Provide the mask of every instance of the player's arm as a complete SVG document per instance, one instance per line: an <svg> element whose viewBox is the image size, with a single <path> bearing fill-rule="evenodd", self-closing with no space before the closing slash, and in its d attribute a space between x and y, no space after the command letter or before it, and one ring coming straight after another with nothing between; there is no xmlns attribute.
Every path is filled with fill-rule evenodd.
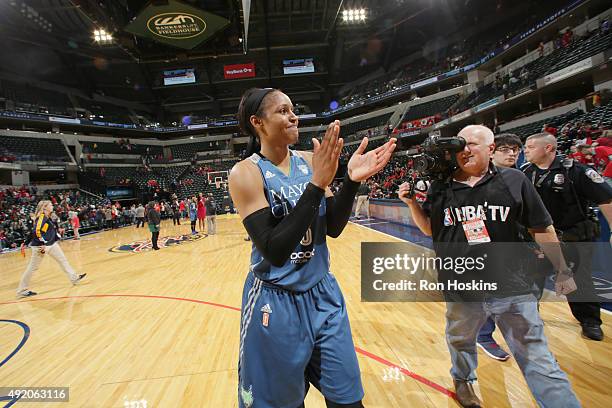
<svg viewBox="0 0 612 408"><path fill-rule="evenodd" d="M347 224L350 217L355 196L360 183L352 181L349 177L348 172L344 178L342 186L337 195L334 195L329 187L326 187L325 193L326 201L326 213L327 235L337 239ZM312 168L312 152L301 152L302 155Z"/></svg>
<svg viewBox="0 0 612 408"><path fill-rule="evenodd" d="M263 183L258 169L251 163L247 161L242 161L233 168L229 176L229 190L235 206L238 210L246 229L254 244L268 262L277 267L282 266L289 258L292 252L297 246L312 223L318 212L321 200L324 195L324 190L311 183L308 184L292 211L281 219L275 218L264 195Z"/></svg>

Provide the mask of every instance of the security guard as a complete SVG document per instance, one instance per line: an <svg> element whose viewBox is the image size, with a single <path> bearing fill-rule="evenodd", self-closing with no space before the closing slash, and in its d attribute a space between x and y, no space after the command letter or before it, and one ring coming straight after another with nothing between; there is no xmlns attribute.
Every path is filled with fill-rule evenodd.
<svg viewBox="0 0 612 408"><path fill-rule="evenodd" d="M556 155L557 141L555 137L547 133L538 133L527 138L525 149L526 159L530 162L522 167L523 171L536 188L553 219L554 227L559 233L561 240L567 242L592 242L600 235L599 220L590 216L588 207L591 202L597 204L608 222L612 225L612 189L594 169L568 159L563 159ZM597 300L591 274L591 263L593 252L593 245L578 245L566 244L566 257L577 266L574 275L578 290L574 293L567 296L572 313L582 326L582 334L589 339L600 341L604 338L601 328L600 304Z"/></svg>

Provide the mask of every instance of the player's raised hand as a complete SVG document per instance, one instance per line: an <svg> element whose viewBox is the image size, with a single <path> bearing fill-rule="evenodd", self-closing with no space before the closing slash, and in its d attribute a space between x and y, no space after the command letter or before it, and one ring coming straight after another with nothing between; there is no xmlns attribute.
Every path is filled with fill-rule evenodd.
<svg viewBox="0 0 612 408"><path fill-rule="evenodd" d="M390 159L396 147L396 139L392 138L385 144L375 149L364 154L366 148L368 143L368 138L364 137L358 148L353 154L350 159L347 168L350 179L356 182L360 182L368 178L377 173L384 168Z"/></svg>
<svg viewBox="0 0 612 408"><path fill-rule="evenodd" d="M320 188L325 189L332 182L337 170L339 157L344 143L343 139L339 138L340 126L340 122L336 120L329 125L321 143L315 137L312 140L314 146L312 160L313 174L311 182Z"/></svg>

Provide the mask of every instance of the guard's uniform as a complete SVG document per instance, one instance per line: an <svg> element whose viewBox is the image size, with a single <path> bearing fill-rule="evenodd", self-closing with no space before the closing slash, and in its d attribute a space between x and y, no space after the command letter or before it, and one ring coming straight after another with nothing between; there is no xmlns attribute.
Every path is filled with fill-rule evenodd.
<svg viewBox="0 0 612 408"><path fill-rule="evenodd" d="M286 263L280 267L271 266L253 244L250 271L246 280L243 293L239 361L239 407L272 408L297 408L302 404L310 382L329 400L343 405L361 400L364 394L344 300L336 279L329 271L329 254L326 242L326 199L322 199L318 215ZM271 162L255 154L250 159L261 171L266 196L274 216L281 220L295 206L313 175L307 161L291 150L289 177L285 175Z"/></svg>
<svg viewBox="0 0 612 408"><path fill-rule="evenodd" d="M557 156L548 169L541 169L531 163L522 167L523 171L536 188L553 219L554 226L560 233L560 239L565 242L591 242L596 239L599 234L599 222L589 217L588 207L590 203L600 204L609 202L612 198L612 189L594 169L570 160L564 160ZM578 290L567 295L569 305L574 316L582 324L594 324L601 325L600 312L600 305L595 294L591 273L591 262L594 249L592 245L578 245L566 244L564 248L564 254L568 264L574 264L574 277Z"/></svg>

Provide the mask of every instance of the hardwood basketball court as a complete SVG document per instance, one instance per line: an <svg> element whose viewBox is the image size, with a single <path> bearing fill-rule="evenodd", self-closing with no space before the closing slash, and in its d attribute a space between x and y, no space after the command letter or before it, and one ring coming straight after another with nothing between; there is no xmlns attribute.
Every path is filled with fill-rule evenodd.
<svg viewBox="0 0 612 408"><path fill-rule="evenodd" d="M0 363L0 386L70 386L70 401L66 403L38 403L31 406L72 407L116 407L135 406L134 401L147 400L147 407L237 407L237 369L241 292L248 266L251 243L243 240L245 233L237 216L219 216L217 234L153 251L133 252L110 252L110 248L150 238L148 229L131 227L84 236L80 241L63 241L62 248L76 270L88 274L82 284L72 287L55 262L47 258L34 276L31 289L39 293L31 299L15 301L15 289L29 258L16 253L0 256L2 279L0 286ZM365 390L364 406L370 407L458 407L453 399L449 357L444 335L444 303L360 303L360 245L361 241L394 242L396 238L350 223L339 239L328 239L332 260L332 271L339 280L347 303ZM609 380L612 376L610 341L612 321L608 313L602 316L607 337L603 342L588 341L580 337L580 329L565 303L543 303L541 309L551 349L568 375L583 407L610 407L612 402ZM535 405L515 361L497 362L479 352L479 390L486 407L530 407ZM160 237L189 235L189 223L174 227L170 221L164 221ZM322 396L312 386L305 403L308 408L325 407ZM30 329L28 340L19 347L24 337L24 324ZM10 403L0 398L0 406Z"/></svg>

